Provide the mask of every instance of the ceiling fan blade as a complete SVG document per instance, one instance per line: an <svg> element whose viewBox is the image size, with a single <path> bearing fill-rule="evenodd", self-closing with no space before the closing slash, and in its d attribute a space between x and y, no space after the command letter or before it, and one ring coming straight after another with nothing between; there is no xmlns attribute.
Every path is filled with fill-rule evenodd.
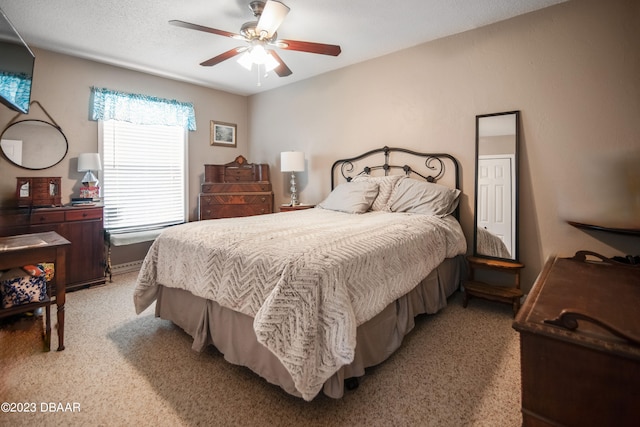
<svg viewBox="0 0 640 427"><path fill-rule="evenodd" d="M268 0L265 5L256 27L256 32L263 39L270 39L275 33L288 13L290 8L278 1L272 0ZM261 34L266 31L266 34Z"/></svg>
<svg viewBox="0 0 640 427"><path fill-rule="evenodd" d="M169 24L185 28L190 29L206 32L223 36L233 38L244 40L245 39L241 35L222 30L220 30L208 27L182 21L178 20L170 20Z"/></svg>
<svg viewBox="0 0 640 427"><path fill-rule="evenodd" d="M277 40L272 44L282 49L300 51L304 52L334 56L338 56L341 52L340 46L334 45L310 42L291 40Z"/></svg>
<svg viewBox="0 0 640 427"><path fill-rule="evenodd" d="M247 47L238 47L227 51L199 64L202 66L212 66L222 62L235 56L247 50Z"/></svg>
<svg viewBox="0 0 640 427"><path fill-rule="evenodd" d="M288 76L292 74L292 72L289 68L284 62L281 58L274 50L270 50L269 53L277 60L279 64L274 70L279 77L284 77Z"/></svg>

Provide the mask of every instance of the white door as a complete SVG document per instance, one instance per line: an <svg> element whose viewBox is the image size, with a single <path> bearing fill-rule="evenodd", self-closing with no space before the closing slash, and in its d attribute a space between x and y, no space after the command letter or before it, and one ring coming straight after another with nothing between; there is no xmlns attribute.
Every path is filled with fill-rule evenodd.
<svg viewBox="0 0 640 427"><path fill-rule="evenodd" d="M514 254L513 249L515 245L515 225L513 221L514 215L512 206L513 194L515 188L514 184L513 169L514 157L510 155L505 156L495 155L479 156L478 163L478 189L479 195L478 227L483 228L501 239L506 246L510 254Z"/></svg>

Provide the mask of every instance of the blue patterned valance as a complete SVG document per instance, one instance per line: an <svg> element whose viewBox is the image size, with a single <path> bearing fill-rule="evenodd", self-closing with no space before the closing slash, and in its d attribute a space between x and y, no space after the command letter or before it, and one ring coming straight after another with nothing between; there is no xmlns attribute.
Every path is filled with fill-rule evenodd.
<svg viewBox="0 0 640 427"><path fill-rule="evenodd" d="M103 88L92 87L92 103L90 116L92 120L117 120L138 124L180 126L184 127L191 131L196 131L195 114L193 104L144 95L119 92Z"/></svg>
<svg viewBox="0 0 640 427"><path fill-rule="evenodd" d="M0 72L0 95L23 110L25 111L29 109L30 96L31 90L31 79L28 75L21 73L18 74L6 72Z"/></svg>

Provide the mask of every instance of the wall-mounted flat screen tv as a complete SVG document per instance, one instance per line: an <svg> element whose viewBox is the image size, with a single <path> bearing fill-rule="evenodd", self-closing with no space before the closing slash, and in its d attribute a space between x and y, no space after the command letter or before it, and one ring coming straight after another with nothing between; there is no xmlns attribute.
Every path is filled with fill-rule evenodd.
<svg viewBox="0 0 640 427"><path fill-rule="evenodd" d="M35 57L27 45L15 29L2 10L0 8L0 102L11 109L24 113L28 113L30 103L33 72Z"/></svg>

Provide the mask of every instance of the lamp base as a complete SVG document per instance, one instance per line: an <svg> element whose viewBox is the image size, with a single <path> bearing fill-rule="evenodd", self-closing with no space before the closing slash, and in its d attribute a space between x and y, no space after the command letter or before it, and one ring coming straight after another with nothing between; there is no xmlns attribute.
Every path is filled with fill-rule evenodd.
<svg viewBox="0 0 640 427"><path fill-rule="evenodd" d="M291 174L291 178L290 182L291 186L290 188L291 194L291 199L290 206L295 206L299 205L299 201L298 200L296 184L295 178L295 174L293 171Z"/></svg>
<svg viewBox="0 0 640 427"><path fill-rule="evenodd" d="M86 187L95 187L97 186L99 181L93 173L89 170L90 171L87 171L82 180L82 184Z"/></svg>

